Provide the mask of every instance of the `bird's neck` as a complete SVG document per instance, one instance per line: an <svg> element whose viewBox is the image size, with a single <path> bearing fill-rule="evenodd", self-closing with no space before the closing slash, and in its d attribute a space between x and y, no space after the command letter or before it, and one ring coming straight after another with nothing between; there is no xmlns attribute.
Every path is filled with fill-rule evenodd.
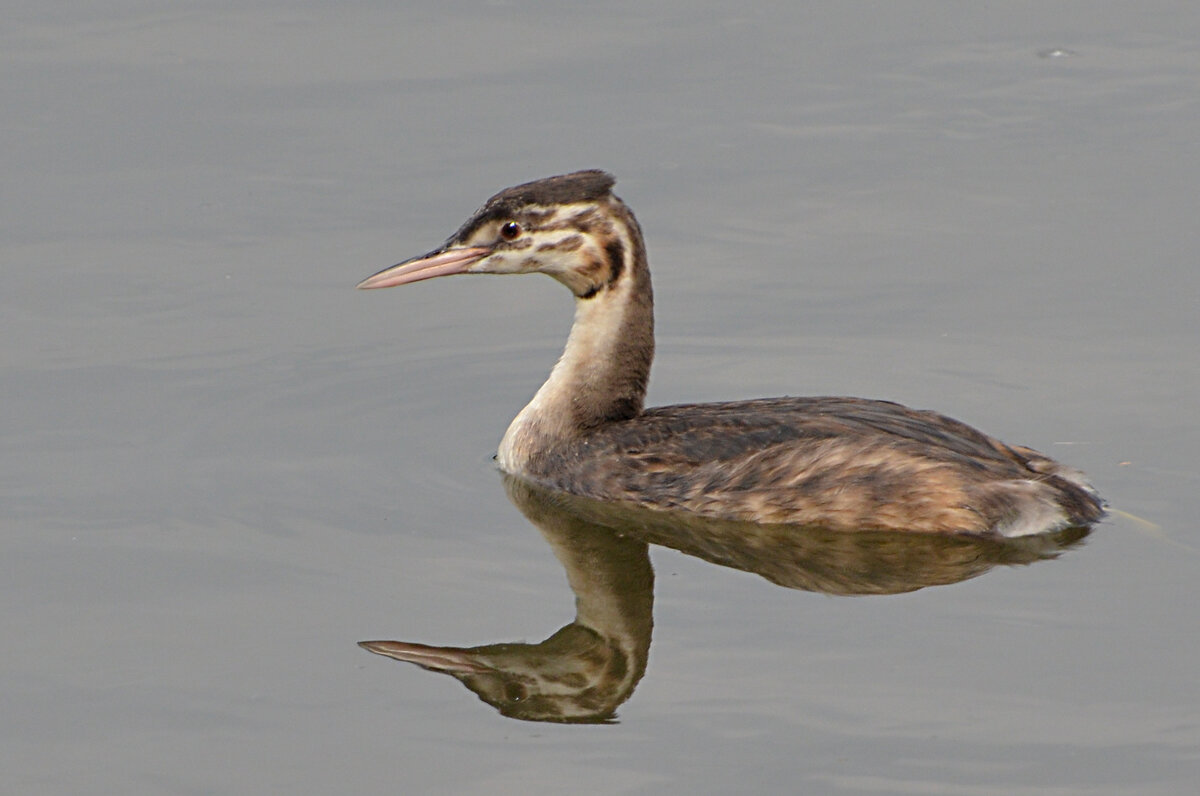
<svg viewBox="0 0 1200 796"><path fill-rule="evenodd" d="M556 444L576 438L603 425L641 414L654 350L652 289L642 250L638 250L616 281L587 298L577 297L574 322L563 353L545 383L511 423L501 443L497 459L504 470L516 474L528 473L538 459L554 449Z"/></svg>

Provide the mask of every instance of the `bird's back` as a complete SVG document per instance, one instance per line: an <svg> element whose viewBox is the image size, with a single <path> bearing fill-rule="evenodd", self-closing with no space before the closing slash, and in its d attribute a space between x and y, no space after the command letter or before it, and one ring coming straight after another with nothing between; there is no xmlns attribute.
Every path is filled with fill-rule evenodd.
<svg viewBox="0 0 1200 796"><path fill-rule="evenodd" d="M1093 522L1104 514L1100 500L1079 474L1030 449L1007 445L951 418L885 401L835 397L805 397L657 407L627 420L606 424L543 453L524 476L576 494L722 518L813 525L844 530L905 530L1022 535Z"/></svg>

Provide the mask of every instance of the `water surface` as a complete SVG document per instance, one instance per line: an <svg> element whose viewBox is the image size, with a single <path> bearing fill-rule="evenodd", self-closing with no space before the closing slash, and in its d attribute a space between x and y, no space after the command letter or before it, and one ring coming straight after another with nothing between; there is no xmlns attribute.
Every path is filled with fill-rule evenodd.
<svg viewBox="0 0 1200 796"><path fill-rule="evenodd" d="M1194 609L1200 562L1195 529L1198 371L1195 187L1200 181L1200 13L1172 4L839 4L828 9L620 3L565 10L539 3L211 4L188 9L142 0L106 4L19 4L2 36L3 137L0 459L0 624L5 634L2 766L17 792L671 792L1182 794L1200 777L1200 629ZM442 280L369 295L351 289L362 276L440 243L490 193L514 183L587 166L610 169L649 237L660 333L651 403L793 394L856 394L935 408L1085 469L1115 507L1153 522L1155 530L1117 515L1059 558L895 596L823 597L654 545L654 631L645 675L612 723L584 727L521 723L495 713L448 678L367 655L355 642L389 637L447 646L542 638L574 617L574 598L550 546L509 501L489 459L505 426L549 370L570 324L570 300L544 278Z"/></svg>

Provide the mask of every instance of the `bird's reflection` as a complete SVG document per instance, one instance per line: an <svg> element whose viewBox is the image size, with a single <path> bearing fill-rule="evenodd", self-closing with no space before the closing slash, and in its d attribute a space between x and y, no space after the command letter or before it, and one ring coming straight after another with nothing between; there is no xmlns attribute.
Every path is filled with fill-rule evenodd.
<svg viewBox="0 0 1200 796"><path fill-rule="evenodd" d="M616 708L629 698L646 669L652 629L653 573L648 554L648 544L662 545L719 565L755 573L780 586L835 595L895 594L974 578L999 564L1018 565L1052 557L1087 536L1088 528L1071 528L1051 534L1013 539L918 533L871 532L845 533L812 528L722 521L590 500L550 490L504 475L508 497L542 533L564 567L576 601L576 619L540 643L503 643L472 647L442 647L398 641L360 642L372 652L453 676L506 716L530 721L603 722L614 719Z"/></svg>

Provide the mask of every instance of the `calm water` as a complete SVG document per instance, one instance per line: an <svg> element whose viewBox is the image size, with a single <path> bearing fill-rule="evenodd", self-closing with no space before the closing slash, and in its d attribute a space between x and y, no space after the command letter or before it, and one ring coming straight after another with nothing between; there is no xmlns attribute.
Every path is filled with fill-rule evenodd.
<svg viewBox="0 0 1200 796"><path fill-rule="evenodd" d="M85 3L16 4L0 33L2 289L0 293L0 477L3 766L7 786L20 793L647 793L678 792L1186 794L1200 777L1200 542L1195 527L1200 394L1196 198L1200 177L1200 13L1174 4L833 4L828 10L622 3L565 11L544 3L177 4L121 0L100 11ZM391 639L460 646L545 638L575 617L575 600L554 549L511 503L489 459L504 427L549 370L571 321L568 296L548 278L443 280L369 295L351 289L362 276L439 243L487 196L506 185L581 167L607 167L646 229L656 281L660 341L652 403L788 394L859 394L941 409L1013 442L1034 445L1089 472L1113 505L1154 525L1115 516L1058 558L894 596L826 597L653 545L653 637L645 674L613 723L575 727L505 719L448 677L367 654L357 640Z"/></svg>

